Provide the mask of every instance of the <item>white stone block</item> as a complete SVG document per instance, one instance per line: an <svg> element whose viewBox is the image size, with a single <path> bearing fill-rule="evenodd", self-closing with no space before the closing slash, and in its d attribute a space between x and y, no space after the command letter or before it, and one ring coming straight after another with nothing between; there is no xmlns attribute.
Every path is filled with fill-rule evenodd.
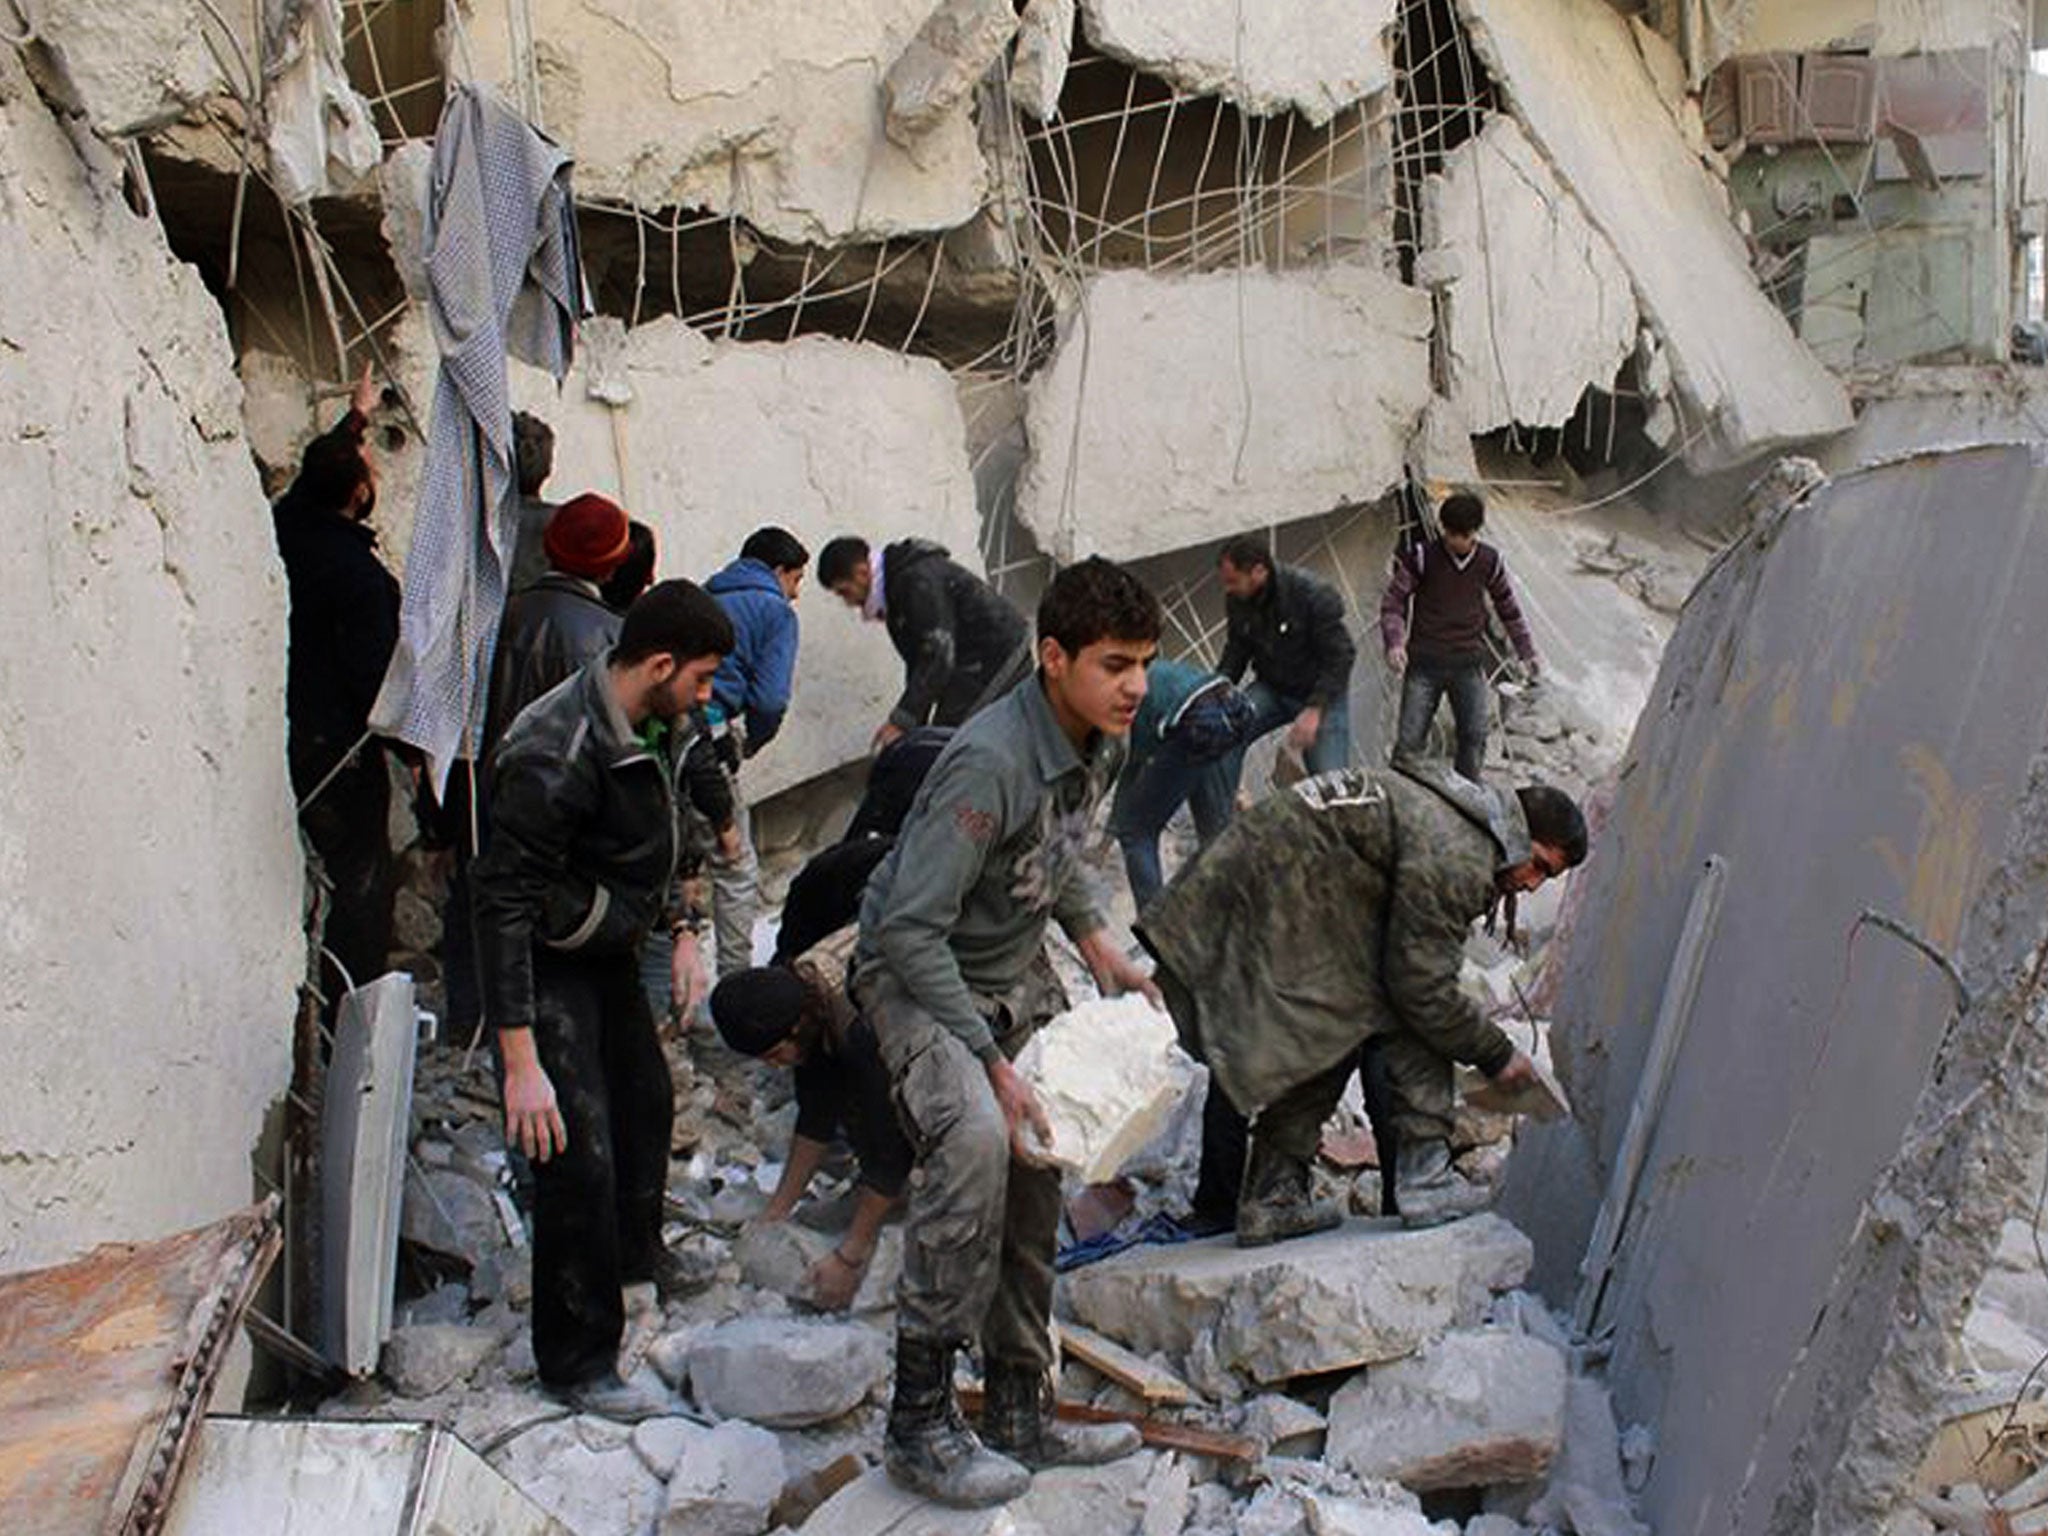
<svg viewBox="0 0 2048 1536"><path fill-rule="evenodd" d="M574 1419L528 1429L491 1458L495 1467L578 1536L610 1536L614 1533L643 1533L653 1528L665 1505L664 1483L648 1470L628 1443L595 1450L586 1441Z"/></svg>
<svg viewBox="0 0 2048 1536"><path fill-rule="evenodd" d="M732 1254L746 1283L798 1302L811 1300L810 1273L841 1241L838 1235L820 1232L791 1221L750 1225L733 1245ZM902 1228L894 1225L883 1228L866 1272L847 1310L857 1313L878 1310L892 1305L902 1262Z"/></svg>
<svg viewBox="0 0 2048 1536"><path fill-rule="evenodd" d="M289 1081L291 996L304 971L304 868L284 761L285 588L269 513L251 458L225 322L195 270L169 252L161 225L125 206L119 163L86 133L59 124L28 78L16 49L0 47L0 258L8 279L0 288L0 484L7 486L11 555L0 575L7 636L0 678L0 1010L13 1073L0 1139L0 1271L60 1262L106 1240L136 1241L217 1220L249 1198L249 1159ZM34 6L50 46L105 46L152 70L168 70L201 33L188 6ZM69 31L67 17L90 10L92 36Z"/></svg>
<svg viewBox="0 0 2048 1536"><path fill-rule="evenodd" d="M1495 115L1478 134L1453 150L1424 190L1424 239L1439 268L1457 273L1444 284L1452 394L1469 433L1485 433L1508 425L1555 426L1568 421L1588 385L1609 390L1635 342L1638 320L1628 273L1605 236L1595 229L1516 122Z"/></svg>
<svg viewBox="0 0 2048 1536"><path fill-rule="evenodd" d="M1668 348L1688 430L1685 459L1697 471L1725 467L1780 445L1844 430L1852 421L1845 390L1798 340L1756 283L1743 242L1728 214L1725 191L1689 149L1663 101L1621 14L1598 0L1458 0L1474 47L1504 90L1515 115L1612 245L1629 273L1639 305Z"/></svg>
<svg viewBox="0 0 2048 1536"><path fill-rule="evenodd" d="M652 210L679 206L735 214L775 238L831 244L951 229L971 219L983 202L989 175L966 99L941 114L910 150L891 142L884 133L883 77L933 10L932 0L853 0L808 8L768 25L756 7L706 3L646 4L638 0L534 0L524 7L478 6L467 14L466 45L454 59L459 70L495 85L515 104L537 103L541 125L574 153L579 195L624 200ZM521 48L515 14L530 24L533 47Z"/></svg>
<svg viewBox="0 0 2048 1536"><path fill-rule="evenodd" d="M859 1404L886 1378L889 1370L888 1344L879 1332L854 1324L756 1318L721 1325L697 1337L688 1356L691 1394L699 1406L722 1418L738 1418L776 1427L797 1427L837 1418Z"/></svg>
<svg viewBox="0 0 2048 1536"><path fill-rule="evenodd" d="M1195 1066L1180 1049L1172 1019L1139 994L1119 998L1090 1000L1056 1017L1032 1038L1016 1058L1017 1069L1035 1089L1053 1130L1049 1159L1087 1183L1107 1182L1119 1173L1127 1160L1158 1136L1195 1083Z"/></svg>
<svg viewBox="0 0 2048 1536"><path fill-rule="evenodd" d="M1118 560L1139 558L1373 499L1401 482L1407 446L1429 400L1429 296L1368 268L1340 267L1310 272L1243 271L1178 277L1127 270L1100 274L1085 284L1078 309L1064 316L1055 357L1028 387L1026 428L1032 451L1018 493L1018 513L1041 547L1062 560L1097 554Z"/></svg>
<svg viewBox="0 0 2048 1536"><path fill-rule="evenodd" d="M106 0L36 0L32 10L18 13L31 21L41 61L47 60L53 96L84 112L95 131L111 138L164 125L207 97L225 92L228 83L218 60L235 58L237 49L253 59L253 35L247 7L224 7L212 17L177 0L140 0L119 4Z"/></svg>
<svg viewBox="0 0 2048 1536"><path fill-rule="evenodd" d="M700 1429L685 1441L667 1483L667 1501L659 1529L661 1536L756 1536L769 1525L769 1512L785 1483L785 1464L781 1445L771 1432L746 1422L730 1421L710 1429Z"/></svg>
<svg viewBox="0 0 2048 1536"><path fill-rule="evenodd" d="M1020 16L1010 75L1010 95L1017 107L1043 123L1054 116L1069 65L1077 16L1077 0L1029 0Z"/></svg>
<svg viewBox="0 0 2048 1536"><path fill-rule="evenodd" d="M1545 1474L1562 1438L1567 1374L1563 1356L1553 1346L1524 1334L1499 1330L1448 1333L1409 1358L1369 1368L1342 1387L1331 1401L1327 1458L1362 1478L1391 1479L1418 1491L1531 1482Z"/></svg>
<svg viewBox="0 0 2048 1536"><path fill-rule="evenodd" d="M1161 1459L1155 1452L1142 1452L1099 1467L1055 1467L1036 1473L1026 1494L1006 1505L982 1511L948 1510L898 1488L877 1468L839 1491L803 1523L804 1536L1074 1536L1140 1536L1148 1506L1163 1490L1155 1481Z"/></svg>
<svg viewBox="0 0 2048 1536"><path fill-rule="evenodd" d="M1344 107L1392 84L1393 73L1385 36L1396 16L1395 0L1297 0L1288 4L1255 4L1240 0L1081 0L1089 40L1100 51L1197 95L1217 95L1256 117L1299 111L1311 125L1321 126Z"/></svg>
<svg viewBox="0 0 2048 1536"><path fill-rule="evenodd" d="M952 117L966 104L978 83L1001 56L1018 28L1018 16L1010 0L939 0L902 54L892 63L883 81L887 108L886 132L892 141L911 149L927 134Z"/></svg>
<svg viewBox="0 0 2048 1536"><path fill-rule="evenodd" d="M1477 1323L1492 1292L1510 1290L1526 1275L1534 1256L1529 1240L1507 1222L1488 1213L1427 1231L1406 1231L1388 1222L1352 1220L1339 1230L1252 1249L1237 1248L1229 1236L1171 1247L1135 1249L1063 1277L1064 1296L1075 1318L1144 1355L1159 1350L1184 1365L1200 1344L1223 1367L1258 1383L1398 1359L1453 1325Z"/></svg>
<svg viewBox="0 0 2048 1536"><path fill-rule="evenodd" d="M383 1346L379 1369L402 1396L427 1397L468 1377L498 1346L498 1338L492 1330L455 1323L429 1323L396 1328Z"/></svg>

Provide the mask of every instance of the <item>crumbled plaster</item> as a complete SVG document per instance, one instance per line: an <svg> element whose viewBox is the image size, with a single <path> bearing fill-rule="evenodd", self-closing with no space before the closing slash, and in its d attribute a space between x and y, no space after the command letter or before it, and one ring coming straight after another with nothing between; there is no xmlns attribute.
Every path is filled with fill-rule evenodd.
<svg viewBox="0 0 2048 1536"><path fill-rule="evenodd" d="M769 25L749 6L687 7L622 0L530 0L532 50L521 51L508 0L478 0L455 62L524 101L524 82L536 81L541 126L575 155L578 195L657 208L683 206L739 215L770 236L797 241L852 242L948 229L968 221L984 201L987 173L967 100L961 100L904 149L885 136L883 78L933 9L930 0L858 0L807 9L800 24Z"/></svg>
<svg viewBox="0 0 2048 1536"><path fill-rule="evenodd" d="M12 49L0 52L0 422L0 479L9 487L18 536L0 577L0 991L0 1038L8 1041L10 1085L0 1141L0 1270L58 1261L103 1240L153 1237L218 1217L251 1197L250 1159L267 1111L287 1086L303 873L284 764L285 587L242 425L239 394L221 312L192 270L170 256L158 226L128 211L111 161L88 163L42 103Z"/></svg>
<svg viewBox="0 0 2048 1536"><path fill-rule="evenodd" d="M82 112L95 131L112 137L166 125L197 102L229 88L218 59L254 62L254 39L246 29L249 7L202 8L169 0L111 4L104 0L36 0L31 8L19 10L39 46L29 52L40 85L65 108ZM229 12L236 16L237 35L230 35L222 25ZM246 88L254 82L246 77L236 82Z"/></svg>
<svg viewBox="0 0 2048 1536"><path fill-rule="evenodd" d="M1088 280L1078 308L1063 318L1056 355L1028 387L1027 431L1032 451L1018 493L1018 515L1044 550L1064 560L1092 553L1123 560L1171 551L1247 529L1291 521L1381 495L1402 479L1405 448L1428 402L1429 296L1366 267L1339 267L1281 274L1253 270L1186 276L1111 271Z"/></svg>
<svg viewBox="0 0 2048 1536"><path fill-rule="evenodd" d="M1020 16L1010 75L1010 95L1017 107L1041 122L1049 121L1055 113L1071 58L1077 15L1077 0L1028 0Z"/></svg>
<svg viewBox="0 0 2048 1536"><path fill-rule="evenodd" d="M1725 190L1690 150L1661 99L1624 18L1598 0L1459 0L1474 44L1534 142L1613 246L1630 274L1644 317L1658 330L1670 359L1686 462L1697 471L1728 467L1776 446L1844 430L1852 421L1844 389L1796 337L1756 283L1741 236L1729 217Z"/></svg>
<svg viewBox="0 0 2048 1536"><path fill-rule="evenodd" d="M1397 14L1396 0L1300 0L1288 5L1247 3L1243 0L1080 0L1088 40L1100 51L1195 94L1220 96L1251 115L1270 116L1298 110L1312 126L1321 126L1346 106L1390 85L1394 75L1385 37Z"/></svg>
<svg viewBox="0 0 2048 1536"><path fill-rule="evenodd" d="M1470 433L1485 433L1508 425L1557 426L1569 420L1588 385L1609 389L1634 343L1638 320L1627 271L1604 235L1594 228L1513 119L1493 115L1480 133L1455 149L1424 191L1424 268L1446 297L1444 349L1449 363L1451 392Z"/></svg>
<svg viewBox="0 0 2048 1536"><path fill-rule="evenodd" d="M1002 57L1019 25L1011 0L940 0L901 55L891 64L883 82L887 106L886 132L891 141L914 151L922 138L964 108L979 82Z"/></svg>

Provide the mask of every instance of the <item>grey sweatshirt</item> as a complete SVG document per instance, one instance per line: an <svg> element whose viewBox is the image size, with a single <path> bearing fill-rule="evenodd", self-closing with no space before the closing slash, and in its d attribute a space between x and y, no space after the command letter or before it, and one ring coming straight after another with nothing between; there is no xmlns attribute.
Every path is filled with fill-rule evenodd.
<svg viewBox="0 0 2048 1536"><path fill-rule="evenodd" d="M1039 951L1050 915L1077 941L1104 927L1105 894L1086 856L1093 818L1124 759L1122 738L1098 738L1084 756L1061 731L1035 674L961 726L930 771L893 850L868 881L861 911L856 969L883 968L927 1011L986 1061L998 1051L983 1009L1015 987Z"/></svg>

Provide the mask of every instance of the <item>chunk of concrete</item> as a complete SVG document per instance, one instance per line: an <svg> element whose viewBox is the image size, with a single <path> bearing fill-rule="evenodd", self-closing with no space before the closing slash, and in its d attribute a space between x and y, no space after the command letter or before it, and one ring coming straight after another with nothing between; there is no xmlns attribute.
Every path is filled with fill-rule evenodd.
<svg viewBox="0 0 2048 1536"><path fill-rule="evenodd" d="M29 15L36 46L25 53L52 99L85 115L95 132L112 139L165 125L208 97L225 93L229 85L219 59L256 57L248 7L227 7L206 18L193 7L162 0L108 6L103 0L38 0Z"/></svg>
<svg viewBox="0 0 2048 1536"><path fill-rule="evenodd" d="M905 49L890 66L882 84L886 103L886 133L892 142L914 151L922 138L960 110L1007 46L1018 27L1018 16L1010 0L939 0Z"/></svg>
<svg viewBox="0 0 2048 1536"><path fill-rule="evenodd" d="M876 1330L853 1324L776 1319L746 1319L714 1327L696 1340L689 1353L690 1392L700 1407L723 1418L741 1418L776 1427L798 1427L837 1418L863 1401L888 1377L888 1344Z"/></svg>
<svg viewBox="0 0 2048 1536"><path fill-rule="evenodd" d="M885 69L903 54L931 13L934 0L855 0L805 10L800 25L766 25L753 7L649 5L636 0L533 0L525 6L478 6L466 18L467 47L455 50L454 65L537 112L537 121L575 154L578 195L626 201L645 208L689 207L736 215L775 239L832 244L942 231L968 222L984 202L989 177L967 97L953 102L907 150L886 137L881 95Z"/></svg>
<svg viewBox="0 0 2048 1536"><path fill-rule="evenodd" d="M1454 1324L1478 1322L1491 1293L1517 1286L1532 1264L1532 1245L1516 1228L1489 1213L1426 1231L1407 1231L1386 1221L1351 1221L1339 1230L1259 1248L1239 1249L1228 1236L1170 1247L1135 1249L1063 1277L1066 1300L1075 1318L1142 1353L1158 1350L1183 1363L1205 1340L1220 1366L1261 1383L1399 1359Z"/></svg>
<svg viewBox="0 0 2048 1536"><path fill-rule="evenodd" d="M1019 17L1010 75L1010 99L1022 111L1043 123L1054 117L1070 61L1077 14L1077 0L1029 0Z"/></svg>
<svg viewBox="0 0 2048 1536"><path fill-rule="evenodd" d="M1606 237L1594 227L1513 119L1493 115L1480 132L1446 155L1441 172L1426 182L1423 202L1425 248L1417 263L1451 275L1437 285L1445 298L1445 336L1452 397L1468 431L1480 435L1509 425L1558 426L1570 419L1587 386L1610 390L1635 341L1639 322L1628 273Z"/></svg>
<svg viewBox="0 0 2048 1536"><path fill-rule="evenodd" d="M1100 273L1082 287L1079 308L1064 317L1053 361L1027 386L1026 431L1033 449L1018 490L1018 514L1042 548L1062 561L1092 554L1127 560L1172 551L1259 525L1283 523L1379 496L1402 481L1406 449L1431 396L1428 359L1429 296L1371 269L1345 267L1283 274L1254 270L1179 276L1130 271Z"/></svg>
<svg viewBox="0 0 2048 1536"><path fill-rule="evenodd" d="M731 1250L744 1282L797 1301L809 1303L812 1293L810 1278L813 1269L833 1251L840 1238L793 1222L749 1225ZM902 1228L893 1225L883 1228L866 1272L847 1310L857 1313L875 1311L891 1306L902 1263Z"/></svg>
<svg viewBox="0 0 2048 1536"><path fill-rule="evenodd" d="M1391 1479L1418 1491L1530 1482L1546 1474L1563 1434L1567 1371L1563 1357L1551 1344L1505 1329L1448 1333L1407 1359L1372 1367L1340 1388L1332 1400L1326 1456L1360 1477Z"/></svg>
<svg viewBox="0 0 2048 1536"><path fill-rule="evenodd" d="M1612 245L1629 273L1639 306L1667 345L1688 434L1683 440L1685 461L1698 471L1726 467L1780 445L1844 430L1851 420L1846 392L1799 340L1756 283L1742 239L1729 216L1725 191L1688 147L1664 103L1621 14L1597 0L1458 0L1474 47L1508 98L1515 115Z"/></svg>
<svg viewBox="0 0 2048 1536"><path fill-rule="evenodd" d="M503 1225L490 1191L475 1179L452 1169L422 1170L409 1164L406 1169L399 1235L418 1246L477 1266L503 1246L505 1241Z"/></svg>
<svg viewBox="0 0 2048 1536"><path fill-rule="evenodd" d="M1525 1513L1526 1523L1568 1528L1585 1536L1648 1536L1649 1528L1635 1518L1623 1477L1616 1429L1608 1389L1590 1377L1575 1374L1567 1385L1565 1431L1561 1449L1544 1488Z"/></svg>
<svg viewBox="0 0 2048 1536"><path fill-rule="evenodd" d="M1298 1399L1282 1394L1264 1394L1245 1404L1239 1424L1240 1431L1258 1441L1266 1454L1285 1456L1317 1456L1322 1454L1328 1421L1324 1415Z"/></svg>
<svg viewBox="0 0 2048 1536"><path fill-rule="evenodd" d="M1113 1463L1095 1467L1055 1467L1036 1473L1026 1494L1006 1505L978 1511L948 1510L900 1489L878 1468L842 1489L804 1522L804 1536L1007 1536L1062 1536L1083 1531L1090 1536L1140 1536L1165 1458L1145 1450Z"/></svg>
<svg viewBox="0 0 2048 1536"><path fill-rule="evenodd" d="M769 1513L785 1482L784 1454L774 1434L748 1422L730 1421L710 1429L701 1429L686 1439L667 1482L667 1502L659 1529L661 1536L756 1536L770 1524Z"/></svg>
<svg viewBox="0 0 2048 1536"><path fill-rule="evenodd" d="M1100 51L1196 95L1217 95L1256 117L1298 111L1313 126L1322 126L1344 107L1392 84L1393 72L1385 36L1396 16L1395 0L1297 0L1289 5L1251 4L1236 0L1081 0L1088 39Z"/></svg>
<svg viewBox="0 0 2048 1536"><path fill-rule="evenodd" d="M630 1445L624 1442L600 1449L591 1447L575 1418L539 1426L519 1435L490 1459L497 1469L578 1536L651 1530L666 1505L662 1480L650 1473Z"/></svg>
<svg viewBox="0 0 2048 1536"><path fill-rule="evenodd" d="M429 1323L395 1328L383 1347L379 1368L398 1393L410 1397L426 1397L467 1378L498 1347L499 1339L493 1330L454 1323Z"/></svg>
<svg viewBox="0 0 2048 1536"><path fill-rule="evenodd" d="M1038 1032L1018 1054L1015 1065L1037 1093L1054 1133L1046 1155L1085 1184L1104 1183L1116 1177L1128 1159L1158 1136L1194 1084L1195 1067L1180 1048L1173 1020L1139 994L1089 1000L1059 1015Z"/></svg>

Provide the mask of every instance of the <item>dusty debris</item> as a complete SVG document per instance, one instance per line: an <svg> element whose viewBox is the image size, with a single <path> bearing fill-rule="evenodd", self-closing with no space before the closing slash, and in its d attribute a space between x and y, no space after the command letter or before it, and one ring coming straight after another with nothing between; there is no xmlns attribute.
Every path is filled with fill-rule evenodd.
<svg viewBox="0 0 2048 1536"><path fill-rule="evenodd" d="M689 1355L689 1383L696 1402L714 1415L794 1428L838 1418L879 1389L887 1378L890 1357L885 1336L861 1324L802 1321L791 1319L746 1319L716 1327L694 1340Z"/></svg>
<svg viewBox="0 0 2048 1536"><path fill-rule="evenodd" d="M1052 1019L1017 1056L1017 1070L1034 1085L1053 1131L1047 1157L1087 1185L1113 1180L1131 1157L1162 1132L1197 1082L1197 1069L1180 1049L1173 1020L1141 995L1088 1001Z"/></svg>

